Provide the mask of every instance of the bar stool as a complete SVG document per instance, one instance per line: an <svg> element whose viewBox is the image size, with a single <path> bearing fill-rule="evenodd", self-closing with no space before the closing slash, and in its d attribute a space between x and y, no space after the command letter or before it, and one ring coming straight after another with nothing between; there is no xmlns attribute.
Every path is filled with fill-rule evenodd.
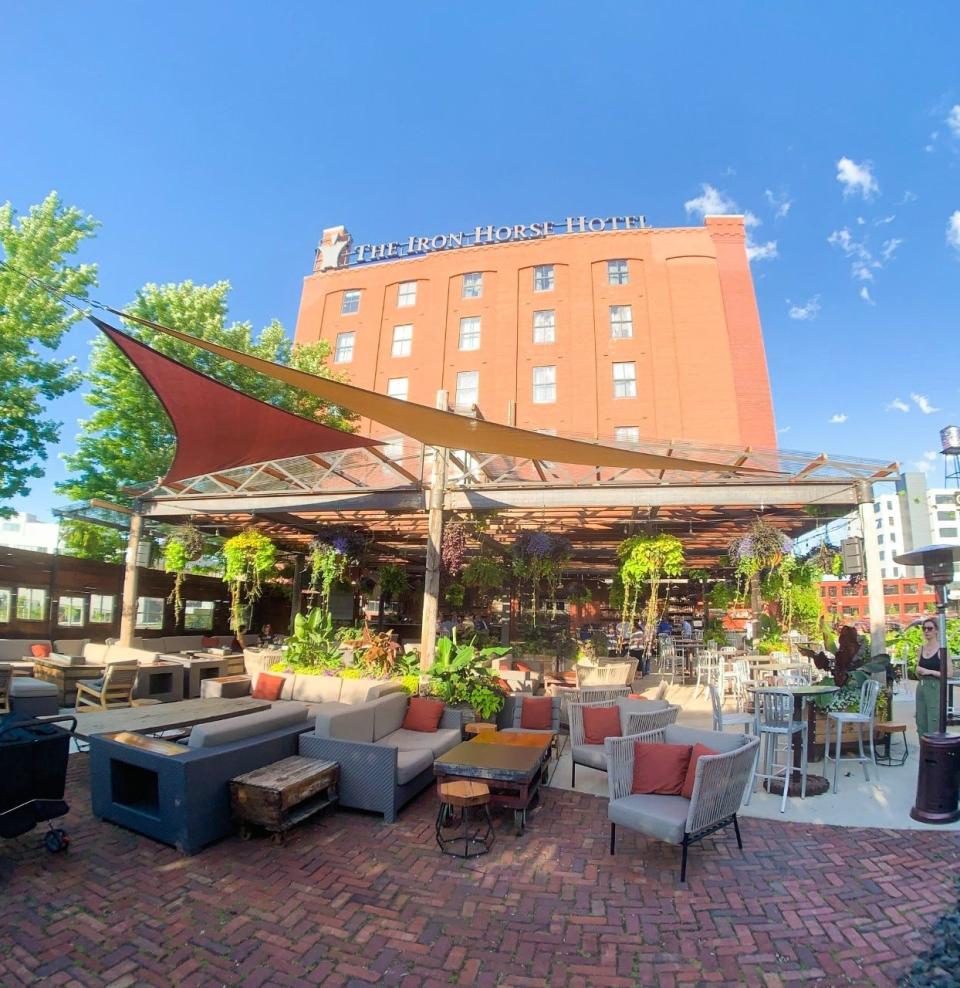
<svg viewBox="0 0 960 988"><path fill-rule="evenodd" d="M881 736L881 745L884 753L880 755L875 748L874 757L876 765L893 766L902 766L906 762L909 753L906 734L906 724L889 722L876 724L875 729ZM902 752L892 753L891 748L892 737L897 734L902 735Z"/></svg>
<svg viewBox="0 0 960 988"><path fill-rule="evenodd" d="M486 784L468 781L442 783L439 787L440 805L435 827L436 840L443 853L465 859L476 857L488 853L493 845L495 838L490 810L490 790ZM460 832L452 836L444 836L443 829L455 826L454 809L460 809ZM471 812L474 807L482 807L484 819L476 821L471 820ZM471 830L471 823L485 822L485 829L477 827ZM462 852L455 847L462 843Z"/></svg>
<svg viewBox="0 0 960 988"><path fill-rule="evenodd" d="M876 680L868 679L862 685L858 712L828 712L824 757L824 768L829 757L831 725L835 728L834 763L834 776L833 791L837 793L837 784L839 764L841 760L856 761L862 764L866 781L869 781L868 763L875 758L874 738L874 716L880 685ZM845 724L857 724L859 755L841 758L842 730ZM870 758L864 754L863 743L863 725L868 726L868 735L870 747Z"/></svg>
<svg viewBox="0 0 960 988"><path fill-rule="evenodd" d="M759 755L755 764L753 776L745 804L749 804L757 777L771 781L779 779L783 782L783 793L780 812L784 813L792 773L800 771L801 777L801 798L805 798L807 774L807 723L805 717L798 721L793 720L794 698L790 690L772 688L755 690L755 733L764 743L764 772L758 771ZM793 765L793 754L794 738L795 734L800 734L801 754L801 765L799 769ZM784 737L786 741L786 762L782 765L776 761L779 737Z"/></svg>

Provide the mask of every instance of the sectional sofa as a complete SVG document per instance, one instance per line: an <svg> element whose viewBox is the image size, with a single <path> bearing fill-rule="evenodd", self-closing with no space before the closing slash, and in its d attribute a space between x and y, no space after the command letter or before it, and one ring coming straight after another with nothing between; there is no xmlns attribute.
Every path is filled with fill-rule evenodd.
<svg viewBox="0 0 960 988"><path fill-rule="evenodd" d="M314 728L299 737L299 751L304 756L338 762L340 766L339 795L340 805L382 813L386 823L394 822L399 809L434 781L433 761L462 741L462 720L460 710L445 709L437 732L408 731L402 727L409 700L407 693L396 693L356 705L336 704L326 705L318 712Z"/></svg>

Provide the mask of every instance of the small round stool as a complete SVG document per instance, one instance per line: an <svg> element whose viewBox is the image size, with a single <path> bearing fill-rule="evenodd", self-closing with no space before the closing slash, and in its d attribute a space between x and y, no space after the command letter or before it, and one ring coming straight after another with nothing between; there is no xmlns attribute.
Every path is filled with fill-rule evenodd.
<svg viewBox="0 0 960 988"><path fill-rule="evenodd" d="M909 753L906 736L906 724L888 722L875 724L875 731L881 735L880 745L884 751L882 755L875 749L875 761L878 765L891 766L902 766L906 762ZM897 734L902 735L902 753L898 752L894 755L891 751L892 736Z"/></svg>
<svg viewBox="0 0 960 988"><path fill-rule="evenodd" d="M435 829L436 840L443 853L466 859L488 853L494 843L495 837L490 810L490 791L486 784L467 781L441 783L438 788L440 803ZM474 807L482 807L483 817L485 828L471 829L471 813ZM454 809L460 809L459 833L446 837L442 831L455 827ZM462 851L457 849L462 844Z"/></svg>
<svg viewBox="0 0 960 988"><path fill-rule="evenodd" d="M488 731L498 731L497 724L485 722L470 722L465 725L464 730L467 735L476 735Z"/></svg>

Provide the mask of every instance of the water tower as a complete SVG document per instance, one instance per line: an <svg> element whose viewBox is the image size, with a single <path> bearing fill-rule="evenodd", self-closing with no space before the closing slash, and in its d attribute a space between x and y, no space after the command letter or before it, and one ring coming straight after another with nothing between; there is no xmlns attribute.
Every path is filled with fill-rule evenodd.
<svg viewBox="0 0 960 988"><path fill-rule="evenodd" d="M945 458L945 487L960 488L960 426L947 426L940 431L941 445L941 451Z"/></svg>

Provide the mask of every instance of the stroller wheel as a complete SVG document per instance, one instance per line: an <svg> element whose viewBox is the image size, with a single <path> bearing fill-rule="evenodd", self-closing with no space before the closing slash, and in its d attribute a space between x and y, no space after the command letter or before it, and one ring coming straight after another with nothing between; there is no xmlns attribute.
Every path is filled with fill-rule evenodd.
<svg viewBox="0 0 960 988"><path fill-rule="evenodd" d="M59 828L52 828L45 836L45 847L51 853L56 853L67 850L70 842L70 838L64 830Z"/></svg>

